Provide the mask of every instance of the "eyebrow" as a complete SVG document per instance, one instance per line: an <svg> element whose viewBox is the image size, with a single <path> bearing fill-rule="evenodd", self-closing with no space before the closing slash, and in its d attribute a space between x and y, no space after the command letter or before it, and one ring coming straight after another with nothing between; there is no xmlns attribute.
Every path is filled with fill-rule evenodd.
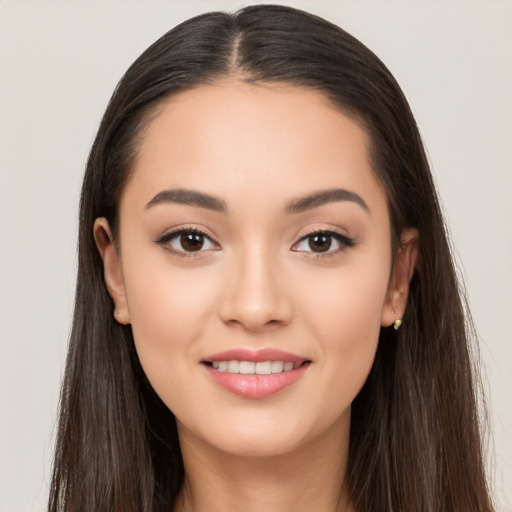
<svg viewBox="0 0 512 512"><path fill-rule="evenodd" d="M184 189L172 189L162 191L153 197L145 206L146 210L160 204L174 203L203 208L223 213L227 213L227 207L225 202L220 198L192 190ZM344 189L336 188L317 192L301 198L294 200L287 205L285 209L285 213L292 214L299 213L311 209L333 202L350 201L355 203L362 207L365 211L369 211L367 204L358 194Z"/></svg>
<svg viewBox="0 0 512 512"><path fill-rule="evenodd" d="M222 199L203 193L192 190L184 189L173 189L160 192L151 199L145 206L146 210L160 204L174 203L198 207L224 213L228 210L225 203Z"/></svg>
<svg viewBox="0 0 512 512"><path fill-rule="evenodd" d="M348 201L356 203L368 212L370 211L368 206L361 196L354 192L345 189L335 188L317 192L301 198L294 200L287 205L286 212L291 214L296 213L300 213L306 210L315 208L331 202L335 202Z"/></svg>

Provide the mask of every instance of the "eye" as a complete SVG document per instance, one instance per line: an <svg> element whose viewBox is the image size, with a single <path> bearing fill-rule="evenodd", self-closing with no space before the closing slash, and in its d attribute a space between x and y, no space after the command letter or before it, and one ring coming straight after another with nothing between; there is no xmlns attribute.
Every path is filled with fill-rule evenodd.
<svg viewBox="0 0 512 512"><path fill-rule="evenodd" d="M171 251L184 254L189 253L195 253L203 251L219 249L219 246L209 237L204 233L196 229L182 229L165 234L157 241L158 244L166 246Z"/></svg>
<svg viewBox="0 0 512 512"><path fill-rule="evenodd" d="M332 231L317 231L307 235L297 242L292 248L293 251L302 252L308 252L318 254L328 254L342 251L347 248L353 247L355 244L354 240L340 233Z"/></svg>

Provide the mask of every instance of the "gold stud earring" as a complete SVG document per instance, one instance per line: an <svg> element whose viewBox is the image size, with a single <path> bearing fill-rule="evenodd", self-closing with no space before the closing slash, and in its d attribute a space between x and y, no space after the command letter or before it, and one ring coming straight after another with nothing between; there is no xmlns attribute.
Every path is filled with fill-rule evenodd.
<svg viewBox="0 0 512 512"><path fill-rule="evenodd" d="M395 321L393 325L394 329L394 330L398 330L400 327L402 323L402 321L395 312L394 310L392 311L395 318Z"/></svg>

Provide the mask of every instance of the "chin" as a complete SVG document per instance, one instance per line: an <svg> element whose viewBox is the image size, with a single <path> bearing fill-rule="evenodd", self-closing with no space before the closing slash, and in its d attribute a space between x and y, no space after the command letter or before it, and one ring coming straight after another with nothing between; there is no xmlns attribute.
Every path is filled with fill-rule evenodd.
<svg viewBox="0 0 512 512"><path fill-rule="evenodd" d="M279 435L274 431L270 431L265 433L260 432L248 433L235 433L231 436L221 438L211 439L210 444L227 455L241 457L274 457L289 454L300 448L305 441L301 435Z"/></svg>
<svg viewBox="0 0 512 512"><path fill-rule="evenodd" d="M316 443L320 446L325 442L331 447L348 438L350 425L350 408L336 417L314 418L309 419L302 414L274 417L266 415L236 415L231 418L223 417L220 421L210 418L207 431L201 427L193 432L182 424L178 427L181 443L190 435L226 455L242 457L276 457L296 452Z"/></svg>

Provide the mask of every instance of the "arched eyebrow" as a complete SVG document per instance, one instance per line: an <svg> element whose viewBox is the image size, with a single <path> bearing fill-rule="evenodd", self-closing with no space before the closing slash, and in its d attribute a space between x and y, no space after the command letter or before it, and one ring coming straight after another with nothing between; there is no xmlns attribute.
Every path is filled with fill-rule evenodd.
<svg viewBox="0 0 512 512"><path fill-rule="evenodd" d="M160 192L151 199L145 206L146 210L159 204L174 203L181 204L203 208L218 212L225 213L227 209L225 202L221 199L204 193L186 189L171 189Z"/></svg>
<svg viewBox="0 0 512 512"><path fill-rule="evenodd" d="M172 203L181 204L203 208L223 213L227 213L227 207L225 202L221 199L217 197L197 191L185 189L171 189L158 192L145 206L146 210L160 204ZM337 188L317 192L291 201L285 208L285 212L289 214L301 213L306 210L315 208L331 202L350 201L355 203L362 207L365 211L370 212L366 203L358 194L344 189Z"/></svg>
<svg viewBox="0 0 512 512"><path fill-rule="evenodd" d="M368 206L361 196L354 192L344 189L336 188L317 192L311 194L291 201L286 207L285 212L291 214L298 213L333 202L349 201L357 204L362 207L368 214L370 211Z"/></svg>

